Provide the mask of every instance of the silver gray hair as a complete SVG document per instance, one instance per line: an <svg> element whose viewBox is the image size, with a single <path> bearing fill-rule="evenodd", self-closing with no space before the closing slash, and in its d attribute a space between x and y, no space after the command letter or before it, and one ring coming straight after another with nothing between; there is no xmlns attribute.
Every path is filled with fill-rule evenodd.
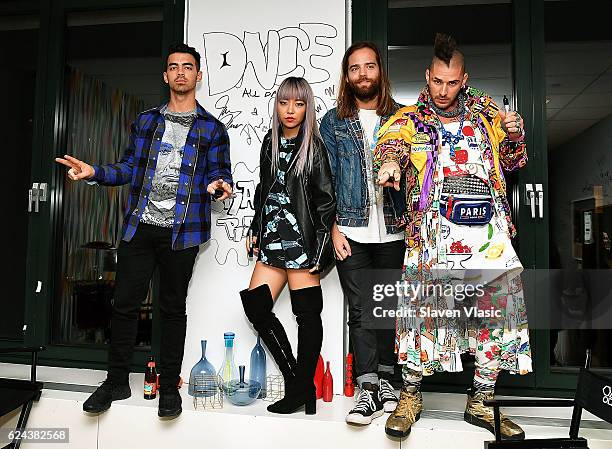
<svg viewBox="0 0 612 449"><path fill-rule="evenodd" d="M297 173L301 175L305 171L310 172L313 164L313 157L314 149L310 150L315 137L321 138L316 118L314 94L310 85L304 78L292 77L288 77L282 82L277 91L274 105L272 123L272 167L275 174L279 164L279 147L281 122L278 113L278 105L281 100L301 100L305 102L306 106L306 111L304 119L300 126L300 132L302 135L301 145L296 156L296 167Z"/></svg>

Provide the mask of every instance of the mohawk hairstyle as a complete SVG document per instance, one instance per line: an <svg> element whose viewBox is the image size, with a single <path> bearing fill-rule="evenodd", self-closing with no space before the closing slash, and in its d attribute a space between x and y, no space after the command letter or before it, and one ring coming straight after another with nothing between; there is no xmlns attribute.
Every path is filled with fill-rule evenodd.
<svg viewBox="0 0 612 449"><path fill-rule="evenodd" d="M440 33L436 33L434 44L434 57L442 61L448 66L450 66L450 62L455 52L461 53L457 48L457 43L455 39L451 36L446 34Z"/></svg>

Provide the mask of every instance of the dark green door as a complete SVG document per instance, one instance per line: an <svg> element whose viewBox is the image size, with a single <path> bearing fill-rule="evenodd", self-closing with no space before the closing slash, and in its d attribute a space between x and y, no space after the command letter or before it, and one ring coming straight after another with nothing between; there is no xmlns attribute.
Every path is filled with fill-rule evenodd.
<svg viewBox="0 0 612 449"><path fill-rule="evenodd" d="M67 182L64 169L54 162L55 157L68 153L92 163L105 163L118 160L126 144L130 124L140 111L160 104L167 94L162 80L163 56L170 42L183 39L184 2L171 0L78 0L5 2L0 6L3 61L13 61L15 71L5 83L11 106L10 122L5 124L5 138L16 160L9 164L13 168L4 179L11 184L10 204L7 210L5 251L15 271L9 284L12 307L0 319L0 344L9 346L14 339L48 347L41 357L43 363L65 366L104 368L109 337L108 327L113 293L116 248L120 237L121 218L125 201L125 188L104 188ZM146 355L157 348L157 318L152 302L155 286L141 308L134 368L143 370ZM31 212L28 212L28 192L31 199Z"/></svg>
<svg viewBox="0 0 612 449"><path fill-rule="evenodd" d="M549 322L538 331L537 362L538 369L537 384L539 388L574 388L577 370L584 362L586 348L593 350L592 367L608 372L612 371L612 313L612 256L610 238L612 231L612 140L612 32L606 21L612 11L609 2L599 4L597 9L587 8L579 1L549 1L532 5L534 62L534 104L536 108L535 123L541 123L537 137L538 158L534 189L542 189L541 204L537 204L538 218L532 230L536 236L536 260L542 293L537 296L541 303L541 312L549 314ZM589 23L588 27L570 26L578 23Z"/></svg>

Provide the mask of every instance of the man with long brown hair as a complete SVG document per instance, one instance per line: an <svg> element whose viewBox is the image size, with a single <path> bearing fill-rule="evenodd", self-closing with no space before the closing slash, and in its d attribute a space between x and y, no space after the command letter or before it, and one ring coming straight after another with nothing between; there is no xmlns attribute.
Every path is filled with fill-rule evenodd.
<svg viewBox="0 0 612 449"><path fill-rule="evenodd" d="M438 33L435 40L432 62L425 72L426 84L416 104L402 108L381 129L375 156L375 165L381 186L400 188L400 179L404 184L407 211L403 218L406 230L405 283L421 287L442 285L453 287L448 293L436 289L401 299L397 323L398 356L403 368L404 385L397 408L386 422L386 433L399 437L407 436L413 423L419 419L422 409L420 386L423 377L440 371L453 372L462 371L461 353L469 352L475 355L475 372L464 415L465 422L494 431L493 410L484 403L494 397L494 390L500 371L526 375L532 368L526 311L520 276L522 266L510 240L516 233L510 214L502 170L510 171L523 167L527 161L522 118L515 112L499 108L488 94L467 85L468 76L463 55L452 37ZM421 312L430 311L460 312L467 305L461 291L469 285L478 287L471 308L496 318L468 319L469 315L451 319ZM503 414L500 431L504 439L523 440L524 431Z"/></svg>
<svg viewBox="0 0 612 449"><path fill-rule="evenodd" d="M377 186L374 177L372 160L377 131L400 107L391 96L389 82L378 48L370 42L358 42L348 48L343 58L337 103L337 107L329 111L322 120L320 130L328 151L337 203L337 216L332 235L340 281L349 305L349 332L354 358L354 375L361 390L355 408L345 417L349 424L368 424L375 418L395 409L397 398L389 381L393 374L396 358L394 352L394 329L374 329L379 326L363 326L366 310L371 309L361 293L360 283L369 269L401 269L404 255L403 233L394 224L403 212L393 206L405 203L400 194L392 189Z"/></svg>

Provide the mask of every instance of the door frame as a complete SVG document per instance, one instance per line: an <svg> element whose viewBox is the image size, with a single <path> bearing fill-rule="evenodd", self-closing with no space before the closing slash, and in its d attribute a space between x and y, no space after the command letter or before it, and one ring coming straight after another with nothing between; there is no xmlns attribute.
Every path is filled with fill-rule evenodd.
<svg viewBox="0 0 612 449"><path fill-rule="evenodd" d="M549 229L547 219L536 221L530 217L530 209L523 199L526 183L542 183L544 188L544 202L548 205L547 152L546 127L544 49L544 0L512 0L512 43L514 82L514 95L517 107L526 123L526 140L530 162L515 175L517 181L509 195L513 218L518 231L517 244L525 270L536 270L532 273L537 279L537 269L548 269L548 237ZM577 369L564 372L552 372L550 365L550 332L536 329L530 332L534 372L526 376L502 376L497 391L503 394L514 394L550 396L570 396L575 389ZM378 45L383 54L383 59L387 61L387 21L388 7L387 0L352 0L352 41L369 40ZM460 392L471 382L471 372L459 374L441 373L426 380L430 390ZM536 290L537 282L525 284L525 297L537 299L545 296L548 292Z"/></svg>
<svg viewBox="0 0 612 449"><path fill-rule="evenodd" d="M39 14L40 18L33 145L32 152L32 182L47 182L49 189L48 203L43 203L40 214L30 214L27 259L25 319L28 325L24 340L20 342L0 340L0 347L14 346L18 344L46 346L46 351L40 353L39 360L42 365L99 369L106 369L108 345L82 345L56 344L51 341L52 319L51 305L56 293L55 263L57 253L60 249L55 234L56 227L61 219L61 209L65 171L58 169L53 161L63 146L66 113L64 67L66 14L75 11L99 11L109 9L161 6L163 11L161 55L165 53L171 42L183 42L185 5L185 0L41 0L0 4L0 15L23 14ZM132 365L132 371L144 371L147 352L159 353L159 321L154 318L152 346L150 351L136 349ZM24 356L2 355L0 362L23 362L27 360ZM168 92L160 77L160 91L166 100ZM157 307L154 300L154 317L159 315ZM37 294L39 282L43 286Z"/></svg>

